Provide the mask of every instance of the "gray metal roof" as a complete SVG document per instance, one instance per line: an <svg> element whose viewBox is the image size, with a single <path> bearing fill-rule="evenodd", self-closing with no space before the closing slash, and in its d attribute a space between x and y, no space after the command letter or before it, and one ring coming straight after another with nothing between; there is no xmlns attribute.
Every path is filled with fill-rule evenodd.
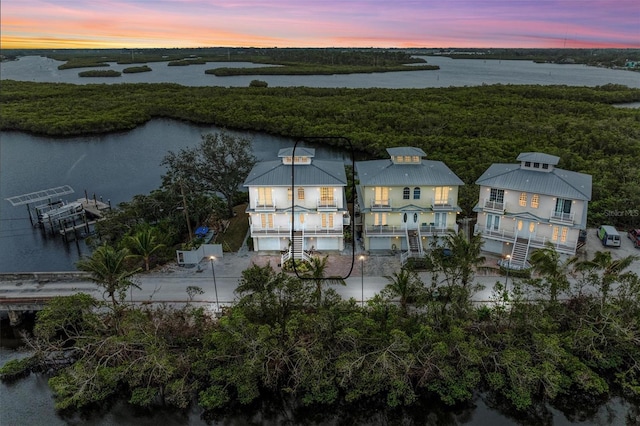
<svg viewBox="0 0 640 426"><path fill-rule="evenodd" d="M251 171L245 181L243 186L266 186L270 187L281 186L291 186L292 182L292 167L293 171L294 184L297 186L346 186L347 180L343 162L340 161L320 160L315 159L311 164L295 165L283 164L281 160L266 161L257 163Z"/></svg>
<svg viewBox="0 0 640 426"><path fill-rule="evenodd" d="M387 148L386 150L390 156L416 156L425 157L426 153L422 149L413 147L394 147L392 148Z"/></svg>
<svg viewBox="0 0 640 426"><path fill-rule="evenodd" d="M544 163L552 165L557 165L560 159L559 157L543 153L535 152L523 152L525 153L520 153L516 160L519 161L529 161L533 163L537 162L538 163Z"/></svg>
<svg viewBox="0 0 640 426"><path fill-rule="evenodd" d="M295 149L295 156L308 157L315 157L315 148L297 147ZM278 157L282 158L283 157L290 157L294 155L294 147L289 147L280 149L278 153Z"/></svg>
<svg viewBox="0 0 640 426"><path fill-rule="evenodd" d="M361 185L368 186L404 186L408 185L427 186L464 185L463 181L456 175L441 161L427 160L422 160L420 164L395 164L390 160L377 160L356 162L355 167Z"/></svg>
<svg viewBox="0 0 640 426"><path fill-rule="evenodd" d="M592 179L591 175L555 168L550 171L542 171L526 169L522 169L519 164L505 164L497 163L492 165L481 175L476 184L489 187L555 196L566 199L583 200L590 201L592 192Z"/></svg>

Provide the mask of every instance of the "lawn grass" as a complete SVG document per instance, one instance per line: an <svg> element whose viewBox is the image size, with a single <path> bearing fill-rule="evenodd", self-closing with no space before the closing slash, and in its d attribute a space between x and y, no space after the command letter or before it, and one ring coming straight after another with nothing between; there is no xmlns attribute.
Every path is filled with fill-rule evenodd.
<svg viewBox="0 0 640 426"><path fill-rule="evenodd" d="M229 225L226 229L226 231L217 235L214 242L222 245L225 252L237 252L242 245L247 234L249 226L248 215L246 211L247 204L242 204L234 207L234 216L229 221Z"/></svg>

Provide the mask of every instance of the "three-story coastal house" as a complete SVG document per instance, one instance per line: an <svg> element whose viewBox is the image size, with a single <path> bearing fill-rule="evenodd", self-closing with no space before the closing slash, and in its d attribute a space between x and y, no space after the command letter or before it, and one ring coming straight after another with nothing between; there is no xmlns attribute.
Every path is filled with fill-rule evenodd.
<svg viewBox="0 0 640 426"><path fill-rule="evenodd" d="M344 225L348 225L350 219L346 204L345 189L347 181L344 165L341 161L320 160L315 158L315 149L298 147L280 149L277 160L260 162L256 164L246 179L244 185L248 188L249 198L248 212L250 224L250 233L255 251L285 251L284 260L292 256L296 258L305 258L305 251L318 250L342 250L344 246Z"/></svg>
<svg viewBox="0 0 640 426"><path fill-rule="evenodd" d="M452 230L457 232L456 217L461 210L458 204L458 189L464 183L443 162L425 159L426 155L423 150L413 147L398 147L387 149L388 159L355 162L355 169L360 183L356 186L359 208L362 219L362 235L365 251L400 251L403 263L410 257L421 257L433 237L443 235Z"/></svg>
<svg viewBox="0 0 640 426"><path fill-rule="evenodd" d="M492 164L476 182L480 187L479 201L474 210L478 215L474 233L481 234L484 241L483 250L501 255L508 260L508 267L519 269L529 267L527 260L533 249L544 247L547 242L552 242L558 252L569 255L574 255L578 247L581 230L586 230L588 202L591 198L592 186L592 176L558 168L559 157L542 153L529 152L520 154L517 158L518 164Z"/></svg>

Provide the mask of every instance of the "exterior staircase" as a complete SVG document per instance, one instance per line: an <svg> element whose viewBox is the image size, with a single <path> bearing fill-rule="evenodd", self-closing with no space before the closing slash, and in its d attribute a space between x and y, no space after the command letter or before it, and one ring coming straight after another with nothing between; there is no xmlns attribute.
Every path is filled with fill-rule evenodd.
<svg viewBox="0 0 640 426"><path fill-rule="evenodd" d="M304 259L304 238L301 231L297 231L293 233L292 250L292 255L294 259Z"/></svg>
<svg viewBox="0 0 640 426"><path fill-rule="evenodd" d="M529 248L529 239L517 238L514 242L510 260L509 263L511 269L525 269L530 266L527 260Z"/></svg>
<svg viewBox="0 0 640 426"><path fill-rule="evenodd" d="M408 245L408 250L401 254L401 264L403 265L407 262L409 258L418 258L423 256L423 249L420 236L419 231L413 231L406 230L406 234Z"/></svg>

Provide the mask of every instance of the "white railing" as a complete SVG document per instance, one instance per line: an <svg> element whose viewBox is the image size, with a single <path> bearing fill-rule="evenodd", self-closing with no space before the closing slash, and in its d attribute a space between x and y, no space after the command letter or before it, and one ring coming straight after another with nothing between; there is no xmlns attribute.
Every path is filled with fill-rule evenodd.
<svg viewBox="0 0 640 426"><path fill-rule="evenodd" d="M431 202L432 208L435 210L450 210L456 207L455 201L452 197L445 199L432 199Z"/></svg>
<svg viewBox="0 0 640 426"><path fill-rule="evenodd" d="M516 233L512 230L500 229L488 228L482 225L476 224L474 227L474 234L480 233L484 236L492 239L496 239L502 241L506 241L511 242L515 240Z"/></svg>
<svg viewBox="0 0 640 426"><path fill-rule="evenodd" d="M301 259L307 262L311 262L311 257L304 251L294 253L292 247L291 247L281 255L281 265L284 265L288 260L293 258L296 259Z"/></svg>
<svg viewBox="0 0 640 426"><path fill-rule="evenodd" d="M372 200L371 203L371 210L376 211L390 211L392 208L392 204L390 199L381 199L379 200Z"/></svg>
<svg viewBox="0 0 640 426"><path fill-rule="evenodd" d="M495 200L485 199L483 204L484 208L484 210L489 210L499 212L504 212L506 207L506 203L504 201L500 202Z"/></svg>
<svg viewBox="0 0 640 426"><path fill-rule="evenodd" d="M302 231L303 231L303 235L334 235L339 236L343 234L343 226L330 228L331 227L313 226L305 226Z"/></svg>
<svg viewBox="0 0 640 426"><path fill-rule="evenodd" d="M574 224L574 213L565 213L563 212L551 211L550 217L550 221L557 222Z"/></svg>
<svg viewBox="0 0 640 426"><path fill-rule="evenodd" d="M375 225L369 225L365 227L365 231L367 236L375 236L402 235L405 231L405 226Z"/></svg>
<svg viewBox="0 0 640 426"><path fill-rule="evenodd" d="M337 200L333 199L329 200L326 200L318 199L316 203L316 209L319 210L337 210L338 206Z"/></svg>
<svg viewBox="0 0 640 426"><path fill-rule="evenodd" d="M265 227L253 225L251 227L251 236L273 236L290 235L291 231L290 226Z"/></svg>
<svg viewBox="0 0 640 426"><path fill-rule="evenodd" d="M540 236L535 235L530 237L530 247L537 248L542 248L546 247L549 241L557 251L561 253L573 255L575 254L577 245L577 240L567 240L563 242L558 239L554 241L553 239L547 236Z"/></svg>
<svg viewBox="0 0 640 426"><path fill-rule="evenodd" d="M420 233L428 236L439 235L445 235L449 232L452 231L456 233L458 232L458 224L449 225L445 225L437 224L439 225L431 224L427 224L423 223L419 228Z"/></svg>
<svg viewBox="0 0 640 426"><path fill-rule="evenodd" d="M276 205L275 201L269 202L261 202L257 201L255 205L255 211L275 211L276 209Z"/></svg>

